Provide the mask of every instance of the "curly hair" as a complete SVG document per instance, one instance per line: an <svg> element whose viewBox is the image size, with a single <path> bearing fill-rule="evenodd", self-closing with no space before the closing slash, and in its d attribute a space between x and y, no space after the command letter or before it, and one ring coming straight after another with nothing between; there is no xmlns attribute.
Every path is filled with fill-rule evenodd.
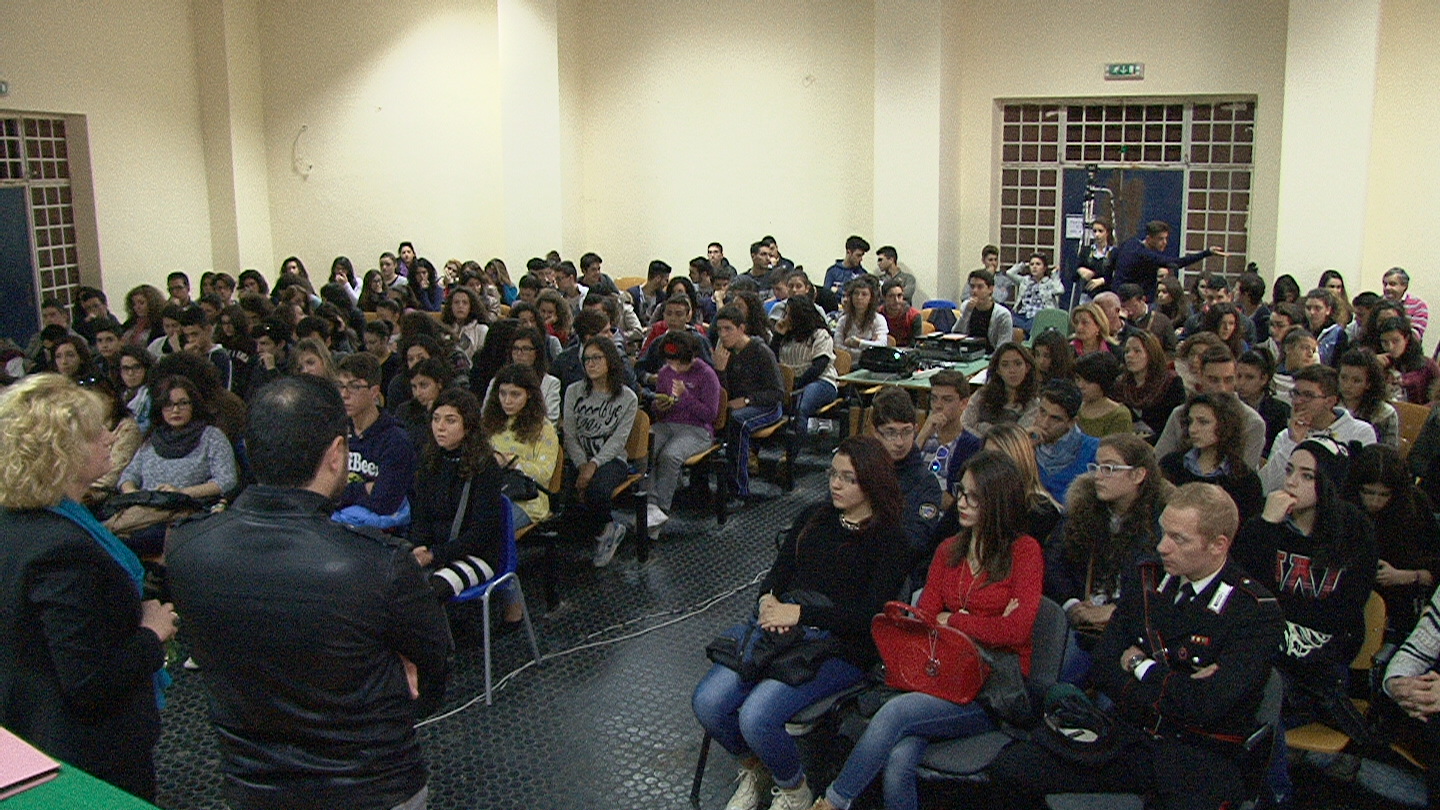
<svg viewBox="0 0 1440 810"><path fill-rule="evenodd" d="M468 477L476 474L487 465L495 463L489 442L481 427L482 422L479 402L472 392L459 388L453 388L443 391L435 403L435 410L448 406L454 408L459 414L464 425L465 434L458 449L460 458L459 472L462 477ZM447 452L436 443L433 431L430 431L422 454L425 467L430 473L437 473Z"/></svg>
<svg viewBox="0 0 1440 810"><path fill-rule="evenodd" d="M1064 524L1061 551L1067 559L1082 566L1093 559L1092 592L1113 592L1124 574L1124 567L1139 555L1152 552L1160 540L1159 518L1174 487L1162 477L1153 448L1138 436L1123 433L1110 435L1101 440L1100 448L1110 447L1119 454L1123 462L1146 473L1128 510L1117 516L1112 514L1111 505L1100 500L1096 493L1093 473L1081 474L1069 491L1067 498L1068 515ZM1119 517L1113 532L1112 517Z"/></svg>
<svg viewBox="0 0 1440 810"><path fill-rule="evenodd" d="M482 420L482 430L488 438L504 432L508 427L521 442L529 444L539 440L547 418L546 407L539 377L533 368L512 363L503 367L495 374L490 392L484 404ZM499 401L500 386L508 384L523 389L528 397L520 412L512 418L506 414Z"/></svg>
<svg viewBox="0 0 1440 810"><path fill-rule="evenodd" d="M1245 469L1244 451L1244 418L1237 398L1231 395L1206 393L1193 396L1182 406L1180 418L1185 430L1181 440L1181 450L1188 450L1194 447L1189 435L1190 414L1195 406L1209 407L1215 418L1215 448L1220 458L1227 462L1231 470L1237 471Z"/></svg>
<svg viewBox="0 0 1440 810"><path fill-rule="evenodd" d="M105 431L111 404L97 392L85 390L63 375L42 372L25 378L0 395L0 505L12 509L39 509L53 506L63 499L70 484L75 483L89 460L91 449L89 445Z"/></svg>

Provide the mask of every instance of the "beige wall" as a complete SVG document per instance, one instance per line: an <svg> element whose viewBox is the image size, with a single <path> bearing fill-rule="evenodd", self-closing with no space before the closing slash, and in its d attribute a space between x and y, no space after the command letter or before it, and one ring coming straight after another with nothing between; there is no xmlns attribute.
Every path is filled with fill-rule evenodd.
<svg viewBox="0 0 1440 810"><path fill-rule="evenodd" d="M1249 3L1209 0L1149 4L1141 13L1133 2L1102 0L1083 5L1033 0L952 0L944 17L947 81L957 88L951 120L959 126L959 141L948 148L958 153L958 194L943 213L940 292L957 293L960 275L979 265L979 248L998 239L998 180L996 99L1101 97L1119 95L1167 96L1244 94L1257 96L1256 163L1250 222L1251 258L1267 271L1273 266L1279 144L1286 43L1286 3L1276 0ZM1144 62L1145 80L1136 82L1106 82L1101 75L1106 62ZM1088 33L1104 24L1118 33L1101 39Z"/></svg>
<svg viewBox="0 0 1440 810"><path fill-rule="evenodd" d="M527 14L522 25L502 25L498 0L148 0L79 5L52 0L0 2L0 72L13 89L0 108L86 116L105 286L112 295L171 270L254 265L271 274L282 256L295 252L321 275L334 255L349 254L363 271L404 238L433 259L505 257L513 268L545 247L602 253L612 276L641 274L648 259L662 257L678 268L716 238L743 269L748 243L768 231L780 238L783 251L819 277L851 232L897 246L926 291L951 295L982 244L996 239L996 99L1110 96L1254 95L1259 99L1250 256L1269 274L1275 261L1286 50L1300 48L1284 1L1163 0L1147 13L1164 24L1131 23L1133 4L1102 0L1084 7L1034 0L722 0L708 4L654 0L502 0ZM1440 21L1428 0L1382 0L1366 196L1362 287L1375 287L1383 268L1400 263L1416 275L1416 291L1440 304L1440 283L1427 266L1440 178L1432 166L1440 120L1415 89L1438 86L1440 63L1425 37ZM532 143L518 121L530 90L545 101L554 137ZM1145 61L1144 83L1106 83L1099 76L1106 61ZM1133 35L1087 38L1093 20ZM527 85L526 48L548 66ZM527 151L544 158L527 167Z"/></svg>
<svg viewBox="0 0 1440 810"><path fill-rule="evenodd" d="M103 3L68 3L51 0L6 0L0 4L0 69L11 87L10 95L0 101L0 108L31 112L70 113L86 115L100 254L84 257L87 278L103 270L105 287L118 312L123 310L117 298L133 285L160 279L170 270L209 267L211 252L206 185L190 9L188 0L109 0Z"/></svg>
<svg viewBox="0 0 1440 810"><path fill-rule="evenodd" d="M300 255L314 279L324 277L335 255L349 255L359 273L378 265L378 255L407 239L439 266L449 257L483 259L503 246L504 214L500 160L500 108L496 4L469 0L418 0L411 2L309 0L263 3L260 12L269 203L275 254L265 272L273 276L283 255Z"/></svg>
<svg viewBox="0 0 1440 810"><path fill-rule="evenodd" d="M1383 272L1393 266L1405 267L1412 277L1411 291L1431 304L1433 324L1440 315L1440 274L1437 270L1435 245L1440 238L1436 212L1440 210L1440 165L1435 158L1440 152L1440 107L1434 96L1440 85L1440 56L1434 49L1434 32L1440 29L1440 6L1430 0L1386 0L1382 8L1365 234L1362 281L1351 290L1369 289L1379 291ZM1427 346L1434 348L1439 333L1433 327L1427 334Z"/></svg>
<svg viewBox="0 0 1440 810"><path fill-rule="evenodd" d="M649 259L660 257L680 269L712 240L722 241L732 262L742 270L749 265L748 244L766 233L775 234L783 254L806 267L816 278L843 253L843 239L852 232L873 235L873 11L868 0L815 0L774 3L727 0L705 3L612 0L570 6L562 33L562 86L582 92L566 120L580 129L581 222L567 222L563 252L570 257L591 249L603 256L610 276L643 275Z"/></svg>

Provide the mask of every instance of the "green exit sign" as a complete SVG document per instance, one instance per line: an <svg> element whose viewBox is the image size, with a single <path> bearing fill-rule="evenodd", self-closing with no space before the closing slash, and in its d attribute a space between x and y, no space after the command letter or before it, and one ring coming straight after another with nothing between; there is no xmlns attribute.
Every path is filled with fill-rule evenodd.
<svg viewBox="0 0 1440 810"><path fill-rule="evenodd" d="M1106 63L1104 76L1105 80L1142 80L1144 76L1144 63Z"/></svg>

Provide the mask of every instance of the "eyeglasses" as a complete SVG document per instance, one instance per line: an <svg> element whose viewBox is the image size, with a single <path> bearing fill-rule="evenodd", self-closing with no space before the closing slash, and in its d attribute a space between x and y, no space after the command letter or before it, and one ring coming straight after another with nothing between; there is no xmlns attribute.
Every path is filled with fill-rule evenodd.
<svg viewBox="0 0 1440 810"><path fill-rule="evenodd" d="M877 435L884 440L899 440L908 438L914 434L915 430L915 426L911 425L906 425L898 427L890 427L880 428L876 430Z"/></svg>
<svg viewBox="0 0 1440 810"><path fill-rule="evenodd" d="M1294 389L1291 393L1292 399L1312 400L1324 398L1325 394L1318 392L1314 392L1306 390Z"/></svg>
<svg viewBox="0 0 1440 810"><path fill-rule="evenodd" d="M516 345L512 347L512 352L519 353L528 353L532 354L537 351L536 347L528 345Z"/></svg>
<svg viewBox="0 0 1440 810"><path fill-rule="evenodd" d="M185 399L181 400L167 402L162 405L162 410L178 410L192 407L193 403L190 399Z"/></svg>
<svg viewBox="0 0 1440 810"><path fill-rule="evenodd" d="M366 381L357 380L349 383L337 383L337 388L342 394L347 390L352 393L360 393L369 389L372 386Z"/></svg>
<svg viewBox="0 0 1440 810"><path fill-rule="evenodd" d="M857 479L853 472L843 472L831 468L828 472L828 479L832 482L838 480L848 485L853 485L857 483Z"/></svg>
<svg viewBox="0 0 1440 810"><path fill-rule="evenodd" d="M119 368L120 372L144 371L144 366L137 364L126 364L122 363Z"/></svg>
<svg viewBox="0 0 1440 810"><path fill-rule="evenodd" d="M588 365L588 364L605 362L607 358L603 355L587 355L583 357L583 362Z"/></svg>
<svg viewBox="0 0 1440 810"><path fill-rule="evenodd" d="M980 505L980 500L978 492L972 491L968 491L962 487L958 486L954 489L954 494L957 504L967 504L972 506L976 506Z"/></svg>
<svg viewBox="0 0 1440 810"><path fill-rule="evenodd" d="M1086 466L1089 472L1101 477L1108 477L1118 472L1129 471L1137 468L1132 465L1100 464L1091 463Z"/></svg>

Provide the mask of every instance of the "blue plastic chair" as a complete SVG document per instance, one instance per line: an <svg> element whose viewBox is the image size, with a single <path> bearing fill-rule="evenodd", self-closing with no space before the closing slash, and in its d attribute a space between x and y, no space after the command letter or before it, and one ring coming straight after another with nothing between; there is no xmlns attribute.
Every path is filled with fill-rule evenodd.
<svg viewBox="0 0 1440 810"><path fill-rule="evenodd" d="M924 302L919 309L947 309L951 310L958 309L959 305L952 301L944 299L932 299Z"/></svg>
<svg viewBox="0 0 1440 810"><path fill-rule="evenodd" d="M501 495L502 507L502 530L504 541L503 558L495 576L452 597L451 603L461 603L480 599L482 604L484 658L485 662L485 702L487 706L492 704L492 664L490 610L490 598L493 591L502 584L513 581L522 609L522 619L537 664L542 659L526 602L516 571L518 564L518 551L516 542L512 504L508 497Z"/></svg>

